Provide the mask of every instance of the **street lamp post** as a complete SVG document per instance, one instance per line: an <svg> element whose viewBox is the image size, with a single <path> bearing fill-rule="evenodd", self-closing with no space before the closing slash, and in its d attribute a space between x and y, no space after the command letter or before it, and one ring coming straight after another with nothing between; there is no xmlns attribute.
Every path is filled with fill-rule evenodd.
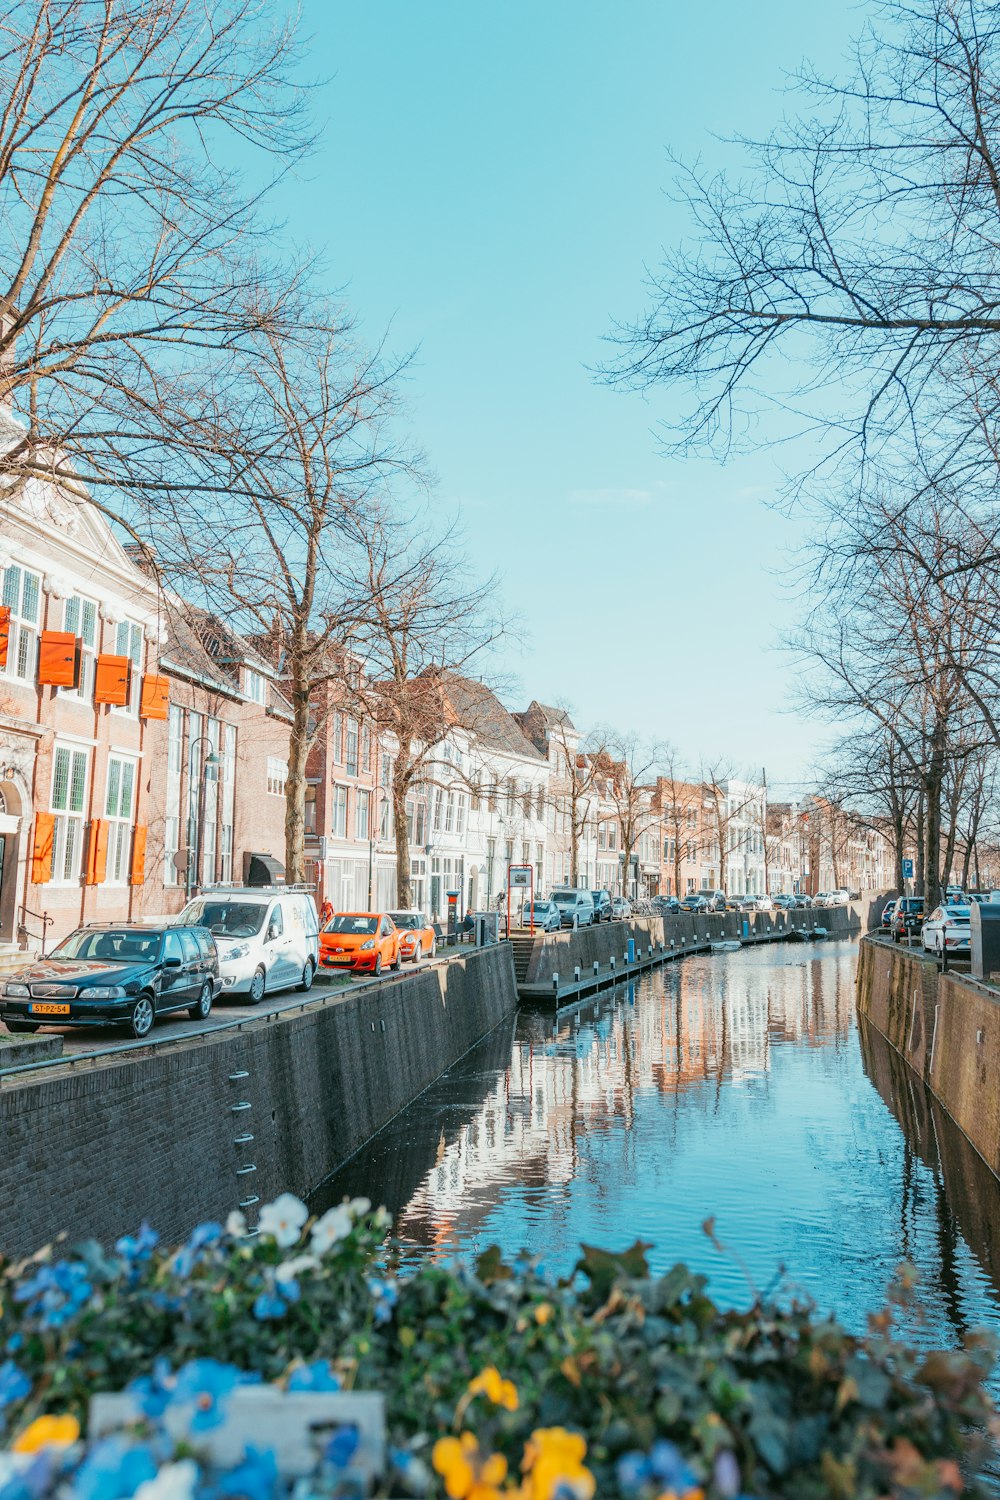
<svg viewBox="0 0 1000 1500"><path fill-rule="evenodd" d="M369 815L369 856L368 879L368 911L372 909L373 889L373 869L375 834L375 822L372 814L373 810L370 806ZM378 810L380 824L386 808L391 800L388 793L384 788L379 788L380 801Z"/></svg>
<svg viewBox="0 0 1000 1500"><path fill-rule="evenodd" d="M205 796L207 772L210 767L214 768L219 766L221 760L211 747L211 739L207 733L202 733L189 743L189 777L195 757L195 748L203 742L210 747L207 755L203 758L199 775L197 807L193 859L189 856L187 867L186 890L186 899L190 901L196 881L195 877L202 859L204 836Z"/></svg>

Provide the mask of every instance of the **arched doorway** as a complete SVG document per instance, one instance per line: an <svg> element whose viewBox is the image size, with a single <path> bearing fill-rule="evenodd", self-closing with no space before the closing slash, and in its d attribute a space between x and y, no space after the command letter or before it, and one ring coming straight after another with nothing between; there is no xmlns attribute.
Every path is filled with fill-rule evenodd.
<svg viewBox="0 0 1000 1500"><path fill-rule="evenodd" d="M0 780L0 944L11 943L15 938L23 805L20 792L13 780Z"/></svg>

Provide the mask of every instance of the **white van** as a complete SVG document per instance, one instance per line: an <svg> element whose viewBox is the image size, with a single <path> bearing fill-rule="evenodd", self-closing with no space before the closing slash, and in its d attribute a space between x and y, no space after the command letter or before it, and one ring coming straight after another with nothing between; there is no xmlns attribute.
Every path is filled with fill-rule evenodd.
<svg viewBox="0 0 1000 1500"><path fill-rule="evenodd" d="M302 891L260 887L226 888L207 890L192 900L176 918L178 925L196 924L208 928L214 935L219 956L223 995L246 995L254 1005L267 993L293 988L308 992L311 987L318 963L318 918L312 894Z"/></svg>

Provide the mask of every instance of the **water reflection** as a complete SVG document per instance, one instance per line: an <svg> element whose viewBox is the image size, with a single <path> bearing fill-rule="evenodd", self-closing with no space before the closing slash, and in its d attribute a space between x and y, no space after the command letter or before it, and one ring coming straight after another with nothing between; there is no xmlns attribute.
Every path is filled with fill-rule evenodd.
<svg viewBox="0 0 1000 1500"><path fill-rule="evenodd" d="M863 1064L853 1005L854 946L842 942L815 949L785 945L688 960L559 1017L521 1013L513 1037L496 1034L404 1113L326 1187L322 1202L363 1191L394 1209L399 1235L414 1257L474 1253L496 1241L510 1255L526 1247L555 1273L570 1269L581 1241L619 1247L639 1237L654 1242L653 1262L661 1269L680 1258L711 1276L714 1294L725 1302L746 1302L747 1280L764 1289L783 1267L788 1280L860 1329L901 1259L913 1259L923 1272L924 1319L915 1336L949 1338L968 1324L993 1320L1000 1294L997 1276L1000 1212L997 1185L941 1165L959 1154L951 1123L897 1108L906 1091L871 1038L866 1038ZM700 1229L709 1214L740 1258L720 1258Z"/></svg>

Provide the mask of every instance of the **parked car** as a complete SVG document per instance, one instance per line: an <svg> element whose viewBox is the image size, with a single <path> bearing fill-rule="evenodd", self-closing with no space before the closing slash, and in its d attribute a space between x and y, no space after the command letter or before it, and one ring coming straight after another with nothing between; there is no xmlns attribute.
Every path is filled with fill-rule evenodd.
<svg viewBox="0 0 1000 1500"><path fill-rule="evenodd" d="M360 912L356 913L336 913L324 926L319 935L320 966L325 969L347 969L355 973L371 973L377 976L386 968L398 970L402 962L401 935L388 912Z"/></svg>
<svg viewBox="0 0 1000 1500"><path fill-rule="evenodd" d="M612 920L612 899L608 890L604 889L595 889L590 891L594 907L594 922L607 921Z"/></svg>
<svg viewBox="0 0 1000 1500"><path fill-rule="evenodd" d="M725 909L726 899L726 893L718 889L710 890L703 890L698 893L705 899L707 911L721 911Z"/></svg>
<svg viewBox="0 0 1000 1500"><path fill-rule="evenodd" d="M623 897L617 897L612 899L612 905L611 916L615 919L627 919L632 917L633 911L631 903Z"/></svg>
<svg viewBox="0 0 1000 1500"><path fill-rule="evenodd" d="M902 897L897 900L891 923L891 932L894 942L899 942L912 932L921 931L924 919L924 905L922 897Z"/></svg>
<svg viewBox="0 0 1000 1500"><path fill-rule="evenodd" d="M561 912L559 907L553 900L541 900L525 907L524 920L526 924L530 923L544 931L556 931L561 927Z"/></svg>
<svg viewBox="0 0 1000 1500"><path fill-rule="evenodd" d="M127 1023L138 1040L148 1035L159 1016L184 1010L194 1019L206 1020L221 986L218 952L212 935L203 927L120 923L94 923L70 932L47 957L10 974L4 983L0 1015L11 1032L34 1032L43 1024L83 1026Z"/></svg>
<svg viewBox="0 0 1000 1500"><path fill-rule="evenodd" d="M773 910L773 904L770 896L766 894L760 894L753 897L753 910L764 913L771 913Z"/></svg>
<svg viewBox="0 0 1000 1500"><path fill-rule="evenodd" d="M681 912L707 913L710 909L704 892L690 892L681 899L680 908Z"/></svg>
<svg viewBox="0 0 1000 1500"><path fill-rule="evenodd" d="M852 898L849 890L845 888L839 888L830 894L828 905L833 906L847 906Z"/></svg>
<svg viewBox="0 0 1000 1500"><path fill-rule="evenodd" d="M435 957L437 939L435 930L425 913L412 909L392 911L388 914L400 934L400 953L402 961L410 961L415 965L422 956Z"/></svg>
<svg viewBox="0 0 1000 1500"><path fill-rule="evenodd" d="M950 903L935 909L924 922L921 931L921 943L924 950L942 956L946 951L950 954L970 953L971 949L971 924L970 905L963 903Z"/></svg>
<svg viewBox="0 0 1000 1500"><path fill-rule="evenodd" d="M891 899L886 904L882 912L880 922L880 930L886 933L890 933L892 929L892 919L897 903L896 899Z"/></svg>
<svg viewBox="0 0 1000 1500"><path fill-rule="evenodd" d="M789 893L777 893L770 898L774 907L785 910L792 910L798 903L798 898Z"/></svg>
<svg viewBox="0 0 1000 1500"><path fill-rule="evenodd" d="M653 898L650 904L659 915L672 915L680 912L680 903L677 897L661 895Z"/></svg>
<svg viewBox="0 0 1000 1500"><path fill-rule="evenodd" d="M562 927L589 926L595 921L595 909L590 891L570 888L559 888L552 891L549 899L559 908Z"/></svg>
<svg viewBox="0 0 1000 1500"><path fill-rule="evenodd" d="M968 897L970 905L973 903L981 905L986 904L992 904L991 893L977 892L971 892Z"/></svg>
<svg viewBox="0 0 1000 1500"><path fill-rule="evenodd" d="M245 995L251 1004L257 1004L265 994L291 988L310 990L318 963L318 918L313 897L308 892L272 887L247 887L209 890L190 901L176 920L179 925L194 924L209 928L218 946L223 995Z"/></svg>

